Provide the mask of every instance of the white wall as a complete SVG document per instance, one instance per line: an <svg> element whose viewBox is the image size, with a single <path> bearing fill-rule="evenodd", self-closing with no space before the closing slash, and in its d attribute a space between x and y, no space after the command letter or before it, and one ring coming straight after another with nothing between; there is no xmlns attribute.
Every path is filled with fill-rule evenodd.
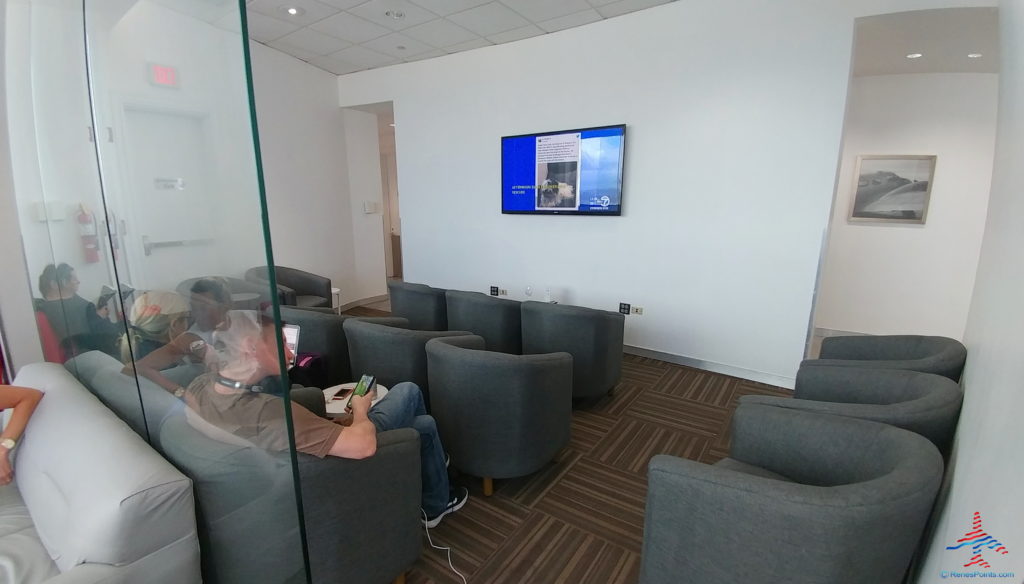
<svg viewBox="0 0 1024 584"><path fill-rule="evenodd" d="M482 292L495 283L521 299L528 284L539 300L550 286L559 301L614 310L620 300L644 307L645 316L628 318L625 343L697 359L710 369L721 363L749 377L785 384L792 378L803 351L821 234L827 219L838 157L852 36L852 18L826 3L804 1L763 3L706 1L675 3L559 33L448 57L340 77L342 105L394 101L406 280ZM500 136L625 122L628 126L623 211L620 218L501 216L500 212ZM736 20L740 7L749 17Z"/></svg>
<svg viewBox="0 0 1024 584"><path fill-rule="evenodd" d="M349 299L364 299L386 294L386 268L384 255L383 200L377 115L346 108L343 112L345 132L349 189L351 196L352 224L350 235L355 252L355 278L353 282L353 293ZM373 212L365 212L365 203L375 206Z"/></svg>
<svg viewBox="0 0 1024 584"><path fill-rule="evenodd" d="M1015 572L1015 578L991 579L1000 582L1019 582L1024 572L1024 497L1020 497L1024 478L1024 428L1020 420L1024 407L1024 393L1020 392L1024 373L1024 336L1020 335L1024 316L1024 257L1021 252L1024 247L1024 199L1020 195L1024 180L1024 38L1024 2L1001 2L1000 15L1002 65L999 98L999 127L987 223L965 337L969 358L962 383L966 396L951 464L955 469L951 489L942 506L942 515L918 583L936 583L949 581L941 577L941 571L974 571L962 567L971 554L944 549L968 530L973 512L981 512L984 530L1004 544L1010 554L1006 556L985 550L984 556L995 572Z"/></svg>
<svg viewBox="0 0 1024 584"><path fill-rule="evenodd" d="M855 78L851 84L841 170L815 322L819 328L875 334L932 334L962 339L982 240L991 179L992 160L995 141L998 76L993 74L932 74L928 75L891 75ZM847 223L854 191L857 155L913 154L938 156L925 225Z"/></svg>
<svg viewBox="0 0 1024 584"><path fill-rule="evenodd" d="M336 76L257 43L250 43L257 111L275 264L306 270L331 278L333 285L341 289L341 303L361 298L358 294L352 227L353 220L347 164L345 129L342 111L338 106Z"/></svg>

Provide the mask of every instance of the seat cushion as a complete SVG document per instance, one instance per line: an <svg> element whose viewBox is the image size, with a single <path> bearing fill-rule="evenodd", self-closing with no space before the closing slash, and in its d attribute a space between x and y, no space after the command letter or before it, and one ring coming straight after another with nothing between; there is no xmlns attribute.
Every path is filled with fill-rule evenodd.
<svg viewBox="0 0 1024 584"><path fill-rule="evenodd" d="M59 571L40 540L27 508L24 504L16 487L12 484L0 488L0 582L7 582L23 584L34 584L59 575Z"/></svg>
<svg viewBox="0 0 1024 584"><path fill-rule="evenodd" d="M725 458L715 463L715 466L755 476L788 482L793 482L792 480L782 475L755 465L748 464L732 458Z"/></svg>
<svg viewBox="0 0 1024 584"><path fill-rule="evenodd" d="M330 303L329 299L318 296L302 295L296 296L296 305L299 307L329 307Z"/></svg>

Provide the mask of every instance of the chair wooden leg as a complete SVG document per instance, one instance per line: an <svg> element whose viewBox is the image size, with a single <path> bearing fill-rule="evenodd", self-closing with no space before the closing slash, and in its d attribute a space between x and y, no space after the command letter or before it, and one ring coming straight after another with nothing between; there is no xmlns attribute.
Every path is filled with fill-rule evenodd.
<svg viewBox="0 0 1024 584"><path fill-rule="evenodd" d="M493 495L493 479L489 477L483 477L483 493L485 496L489 496Z"/></svg>
<svg viewBox="0 0 1024 584"><path fill-rule="evenodd" d="M394 579L393 584L405 584L406 580L406 576L405 572L404 572L400 574Z"/></svg>

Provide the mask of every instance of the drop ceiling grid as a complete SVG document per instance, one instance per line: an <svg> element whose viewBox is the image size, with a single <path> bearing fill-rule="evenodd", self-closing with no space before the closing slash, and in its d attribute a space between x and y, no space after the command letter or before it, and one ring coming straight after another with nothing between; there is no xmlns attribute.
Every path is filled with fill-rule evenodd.
<svg viewBox="0 0 1024 584"><path fill-rule="evenodd" d="M251 38L335 74L342 74L404 62L410 62L522 39L586 24L671 2L676 0L262 0L247 0ZM285 11L290 7L298 8L298 13L292 16ZM387 13L402 13L402 18L395 19Z"/></svg>

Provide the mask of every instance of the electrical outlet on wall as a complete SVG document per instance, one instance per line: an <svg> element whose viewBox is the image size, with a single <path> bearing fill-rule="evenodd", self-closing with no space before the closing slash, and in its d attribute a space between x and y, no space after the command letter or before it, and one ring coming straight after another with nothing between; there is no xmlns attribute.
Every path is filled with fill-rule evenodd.
<svg viewBox="0 0 1024 584"><path fill-rule="evenodd" d="M620 301L619 306L619 312L622 314L627 315L631 313L631 305L628 303L621 303Z"/></svg>
<svg viewBox="0 0 1024 584"><path fill-rule="evenodd" d="M498 295L503 296L507 296L508 294L508 293L507 289L501 289L498 291Z"/></svg>
<svg viewBox="0 0 1024 584"><path fill-rule="evenodd" d="M634 305L631 309L631 313L637 315L643 315L644 311L643 307L635 306Z"/></svg>
<svg viewBox="0 0 1024 584"><path fill-rule="evenodd" d="M496 286L490 286L490 295L493 296L498 296L499 294L499 288Z"/></svg>

